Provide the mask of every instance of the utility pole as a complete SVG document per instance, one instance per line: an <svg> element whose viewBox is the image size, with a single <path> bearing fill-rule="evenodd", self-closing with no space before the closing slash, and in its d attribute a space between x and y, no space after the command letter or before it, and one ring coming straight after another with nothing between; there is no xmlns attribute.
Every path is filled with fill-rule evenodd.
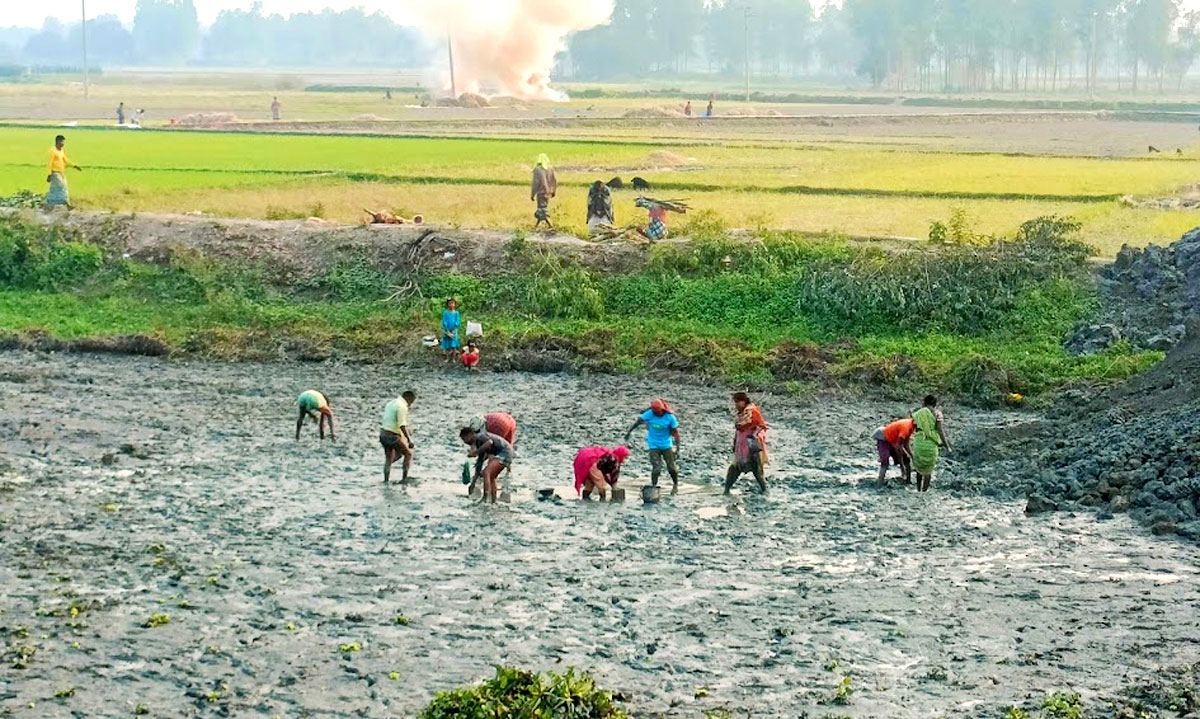
<svg viewBox="0 0 1200 719"><path fill-rule="evenodd" d="M457 99L458 95L456 89L456 85L453 54L452 37L448 32L447 39L447 45L448 53L451 88L452 97Z"/></svg>
<svg viewBox="0 0 1200 719"><path fill-rule="evenodd" d="M83 60L84 90L84 99L87 100L89 92L89 73L88 62L87 39L87 31L86 24L87 20L86 5L86 0L80 0L81 6L82 23L81 28Z"/></svg>
<svg viewBox="0 0 1200 719"><path fill-rule="evenodd" d="M750 9L749 4L743 7L744 13L744 38L745 60L745 101L750 102L750 36L749 29Z"/></svg>

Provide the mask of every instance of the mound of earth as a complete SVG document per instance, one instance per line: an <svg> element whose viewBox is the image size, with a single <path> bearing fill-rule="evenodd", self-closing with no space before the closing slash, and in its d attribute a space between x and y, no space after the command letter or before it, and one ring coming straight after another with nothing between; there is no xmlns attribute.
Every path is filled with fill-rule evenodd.
<svg viewBox="0 0 1200 719"><path fill-rule="evenodd" d="M177 125L185 127L214 127L239 122L239 118L234 113L228 112L203 112L201 113L192 113L181 117L176 120Z"/></svg>
<svg viewBox="0 0 1200 719"><path fill-rule="evenodd" d="M1137 347L1166 351L1184 339L1186 320L1200 313L1200 227L1187 232L1178 242L1165 248L1151 245L1143 249L1122 248L1114 263L1101 272L1100 278L1103 309L1098 319L1078 327L1064 344L1073 354L1093 354L1121 341L1129 342Z"/></svg>
<svg viewBox="0 0 1200 719"><path fill-rule="evenodd" d="M657 150L650 153L647 158L647 161L651 167L667 167L688 165L694 163L696 159L683 156L677 153L666 150Z"/></svg>
<svg viewBox="0 0 1200 719"><path fill-rule="evenodd" d="M681 110L669 107L641 107L628 110L622 114L622 118L638 119L636 118L653 119L675 118L684 116Z"/></svg>
<svg viewBox="0 0 1200 719"><path fill-rule="evenodd" d="M1106 323L1084 327L1068 343L1091 342L1102 333L1105 341L1150 339L1145 344L1164 343L1173 347L1161 364L1123 384L1098 391L1070 389L1041 421L979 435L959 449L967 462L988 467L988 473L1028 494L1026 513L1087 508L1106 518L1123 511L1160 534L1176 533L1200 541L1200 251L1200 227L1169 248L1123 249L1114 264L1104 270Z"/></svg>

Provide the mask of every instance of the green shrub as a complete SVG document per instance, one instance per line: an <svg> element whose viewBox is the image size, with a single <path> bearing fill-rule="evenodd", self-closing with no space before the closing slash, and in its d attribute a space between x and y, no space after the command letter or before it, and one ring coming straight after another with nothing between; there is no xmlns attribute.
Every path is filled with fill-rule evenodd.
<svg viewBox="0 0 1200 719"><path fill-rule="evenodd" d="M420 715L420 719L493 719L509 717L516 719L624 719L627 715L616 706L612 693L598 689L590 675L569 669L563 674L550 673L540 674L513 668L497 667L495 677L477 686L438 693Z"/></svg>
<svg viewBox="0 0 1200 719"><path fill-rule="evenodd" d="M81 242L71 241L50 246L41 260L34 268L33 274L35 287L44 290L61 290L78 286L95 275L103 266L103 253L98 246Z"/></svg>

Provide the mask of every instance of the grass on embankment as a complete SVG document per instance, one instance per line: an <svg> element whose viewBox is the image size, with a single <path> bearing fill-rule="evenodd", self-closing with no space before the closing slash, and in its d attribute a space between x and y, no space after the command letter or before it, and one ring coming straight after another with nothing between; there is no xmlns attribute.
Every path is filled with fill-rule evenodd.
<svg viewBox="0 0 1200 719"><path fill-rule="evenodd" d="M217 264L200 257L176 258L164 266L131 261L115 250L49 229L5 220L0 223L0 332L65 339L138 334L154 335L172 351L202 357L261 360L338 358L371 361L432 361L436 355L420 346L419 337L435 332L443 297L453 294L462 301L464 316L485 324L484 366L499 369L586 370L612 372L665 371L738 385L813 388L853 387L906 397L932 390L954 393L981 404L1003 403L1010 393L1034 395L1069 382L1118 380L1158 360L1158 355L1119 348L1091 359L1069 357L1059 340L1095 303L1084 245L1060 239L1061 223L1030 224L1018 240L897 252L851 245L833 239L809 240L786 234L767 234L753 242L728 242L719 226L691 228L701 239L684 245L658 246L649 265L631 274L603 273L570 263L517 235L496 263L524 270L481 277L446 273L409 275L372 266L365 257L342 263L296 284L285 285L266 268L249 263ZM393 297L400 286L417 290Z"/></svg>

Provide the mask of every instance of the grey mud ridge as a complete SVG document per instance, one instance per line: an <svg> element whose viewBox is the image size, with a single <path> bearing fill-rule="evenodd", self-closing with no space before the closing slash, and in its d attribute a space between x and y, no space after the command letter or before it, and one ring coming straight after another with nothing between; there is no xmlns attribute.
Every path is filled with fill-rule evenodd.
<svg viewBox="0 0 1200 719"><path fill-rule="evenodd" d="M655 385L627 378L438 373L323 365L192 364L158 359L0 352L0 616L0 716L34 719L128 717L140 708L153 717L405 717L417 714L434 692L474 682L500 663L542 670L579 666L626 695L635 716L696 717L721 706L757 717L865 717L1000 716L1002 706L1059 689L1078 690L1088 701L1197 658L1200 547L1152 536L1122 516L1103 523L1086 514L1024 515L1024 501L986 496L990 478L943 473L929 495L873 488L873 428L905 407L859 403L801 406L784 397L762 396L775 447L771 494L726 500L718 494L731 423L723 391L694 385ZM676 403L683 423L685 492L656 506L579 504L569 486L570 457L582 444L616 442L639 406L659 394ZM492 408L510 410L521 423L512 503L492 508L469 504L456 477L464 455L452 428L462 418ZM381 486L377 420L383 401L410 386L421 394L413 413L418 485L405 489ZM314 385L329 392L338 413L339 441L321 444L310 425L299 443L291 441L295 394ZM1011 422L1011 418L950 409L953 433ZM625 482L635 488L647 479L645 455L635 452ZM536 489L558 486L561 502L538 502ZM830 703L845 676L854 690L844 703Z"/></svg>

